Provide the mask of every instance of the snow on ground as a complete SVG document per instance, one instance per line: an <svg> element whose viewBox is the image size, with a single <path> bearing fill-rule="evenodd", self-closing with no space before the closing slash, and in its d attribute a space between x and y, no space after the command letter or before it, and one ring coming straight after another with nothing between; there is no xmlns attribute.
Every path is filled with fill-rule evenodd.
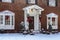
<svg viewBox="0 0 60 40"><path fill-rule="evenodd" d="M60 33L52 34L49 35L45 34L39 34L31 35L27 34L29 35L25 35L18 33L8 33L10 34L6 33L4 34L0 34L0 40L60 40Z"/></svg>

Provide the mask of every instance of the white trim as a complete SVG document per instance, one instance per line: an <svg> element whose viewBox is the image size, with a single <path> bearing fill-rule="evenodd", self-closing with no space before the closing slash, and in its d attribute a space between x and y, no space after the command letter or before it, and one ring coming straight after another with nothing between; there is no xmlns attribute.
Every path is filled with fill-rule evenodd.
<svg viewBox="0 0 60 40"><path fill-rule="evenodd" d="M35 4L36 2L36 0L28 0L28 3L31 4Z"/></svg>
<svg viewBox="0 0 60 40"><path fill-rule="evenodd" d="M47 15L47 30L49 26L48 23L48 18L50 18L50 23L52 26L52 29L58 29L58 15L55 14L55 13L51 13ZM52 25L52 17L53 18L55 18L55 26Z"/></svg>
<svg viewBox="0 0 60 40"><path fill-rule="evenodd" d="M49 0L49 6L55 7L56 5L56 0Z"/></svg>
<svg viewBox="0 0 60 40"><path fill-rule="evenodd" d="M12 3L12 0L2 0L2 2L5 2Z"/></svg>
<svg viewBox="0 0 60 40"><path fill-rule="evenodd" d="M13 26L14 28L12 29L15 29L15 14L13 17Z"/></svg>
<svg viewBox="0 0 60 40"><path fill-rule="evenodd" d="M39 25L39 15L41 15L41 11L44 11L45 10L37 5L31 5L31 6L27 6L27 7L23 8L24 11L24 22L25 22L25 27L27 29L27 26L29 30L29 25L26 24L27 23L27 14L29 14L29 16L33 16L34 17L34 29L35 31L41 30L41 25ZM30 9L33 9L33 12L32 13L30 12ZM30 14L31 14L31 15ZM40 26L40 27L39 27ZM40 29L39 29L40 28Z"/></svg>
<svg viewBox="0 0 60 40"><path fill-rule="evenodd" d="M10 11L6 10L1 12L0 11L0 15L4 16L3 17L3 25L0 25L0 31L1 29L6 30L11 30L16 28L14 28L15 26L15 13L14 13ZM7 14L10 18L10 25L5 25L5 17ZM13 17L13 22L14 24L12 26L12 15Z"/></svg>

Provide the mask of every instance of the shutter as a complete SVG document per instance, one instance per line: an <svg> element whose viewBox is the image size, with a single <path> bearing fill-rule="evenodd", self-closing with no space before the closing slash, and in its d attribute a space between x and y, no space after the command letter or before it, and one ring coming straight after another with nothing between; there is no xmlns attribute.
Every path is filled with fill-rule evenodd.
<svg viewBox="0 0 60 40"><path fill-rule="evenodd" d="M28 4L28 0L26 0L27 5Z"/></svg>
<svg viewBox="0 0 60 40"><path fill-rule="evenodd" d="M1 0L0 0L1 3L3 1Z"/></svg>
<svg viewBox="0 0 60 40"><path fill-rule="evenodd" d="M10 0L12 1L13 4L14 2L14 0Z"/></svg>
<svg viewBox="0 0 60 40"><path fill-rule="evenodd" d="M35 4L38 4L38 0L35 0Z"/></svg>
<svg viewBox="0 0 60 40"><path fill-rule="evenodd" d="M55 1L56 7L58 3L57 0L55 0Z"/></svg>
<svg viewBox="0 0 60 40"><path fill-rule="evenodd" d="M49 6L49 0L47 0L47 6Z"/></svg>

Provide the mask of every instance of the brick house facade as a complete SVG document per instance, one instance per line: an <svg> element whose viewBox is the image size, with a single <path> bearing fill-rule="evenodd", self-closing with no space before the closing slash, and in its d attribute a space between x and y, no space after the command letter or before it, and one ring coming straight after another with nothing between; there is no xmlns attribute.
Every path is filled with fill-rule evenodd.
<svg viewBox="0 0 60 40"><path fill-rule="evenodd" d="M35 0L35 2L29 3L28 0L11 0L11 2L2 2L2 1L0 1L0 11L9 10L15 13L15 29L14 30L4 30L4 32L19 32L20 29L20 23L22 20L24 20L24 12L23 9L24 7L31 6L31 5L38 5L39 7L42 7L44 9L44 11L42 11L40 16L42 17L40 19L41 19L41 28L45 28L45 30L47 30L47 16L46 15L50 13L54 13L58 15L58 31L60 31L60 27L59 27L60 26L60 23L59 20L60 20L59 15L60 15L60 0L55 0L53 1L53 4L48 2L50 2L49 0ZM54 4L54 3L56 3ZM52 5L51 4L52 4Z"/></svg>

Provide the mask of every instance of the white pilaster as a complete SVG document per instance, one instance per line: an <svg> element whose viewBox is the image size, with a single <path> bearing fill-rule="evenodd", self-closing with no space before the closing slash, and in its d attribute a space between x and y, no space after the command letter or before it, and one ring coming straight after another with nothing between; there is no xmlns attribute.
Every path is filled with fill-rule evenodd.
<svg viewBox="0 0 60 40"><path fill-rule="evenodd" d="M28 30L28 25L27 18L27 14L25 10L24 12L24 19L25 29Z"/></svg>

